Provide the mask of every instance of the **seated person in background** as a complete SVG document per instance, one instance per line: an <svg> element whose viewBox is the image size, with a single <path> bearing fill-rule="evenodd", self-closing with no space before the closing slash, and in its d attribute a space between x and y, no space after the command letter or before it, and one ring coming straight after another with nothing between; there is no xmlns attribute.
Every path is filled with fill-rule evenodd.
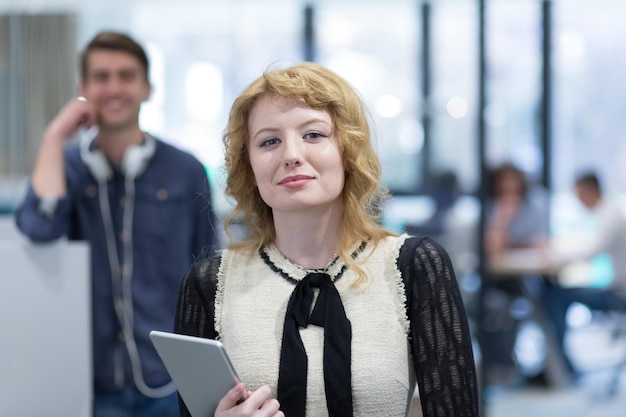
<svg viewBox="0 0 626 417"><path fill-rule="evenodd" d="M507 249L520 248L544 247L548 240L548 220L547 203L544 194L536 187L531 191L524 172L511 163L506 163L492 170L490 185L490 199L487 206L485 239L487 256L493 256Z"/></svg>
<svg viewBox="0 0 626 417"><path fill-rule="evenodd" d="M613 279L609 286L604 288L580 287L563 288L557 284L549 286L547 293L546 307L553 322L558 342L565 361L572 372L576 375L576 371L564 347L564 340L567 326L566 321L567 310L573 302L579 302L594 310L604 311L619 310L626 310L626 219L619 206L604 195L599 178L595 173L588 173L578 177L575 183L576 194L581 203L596 216L597 232L595 236L566 250L562 250L552 256L556 263L564 265L568 263L582 260L587 261L600 254L606 254L611 258L613 269Z"/></svg>
<svg viewBox="0 0 626 417"><path fill-rule="evenodd" d="M506 250L524 248L542 248L547 245L549 232L547 202L545 192L537 186L531 188L524 172L513 164L507 162L493 169L489 179L488 189L489 197L486 208L485 253L488 261ZM484 339L482 343L483 355L490 371L488 377L505 383L519 372L514 352L520 321L526 318L531 312L515 307L529 304L523 302L529 290L541 292L543 287L540 275L525 275L512 280L508 277L500 279L497 274L489 273L489 279L485 281L484 301L485 313L482 322Z"/></svg>

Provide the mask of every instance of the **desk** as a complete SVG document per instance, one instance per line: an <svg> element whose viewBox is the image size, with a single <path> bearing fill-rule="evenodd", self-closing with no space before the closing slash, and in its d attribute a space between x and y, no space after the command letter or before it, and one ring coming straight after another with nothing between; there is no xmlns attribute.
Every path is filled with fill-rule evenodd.
<svg viewBox="0 0 626 417"><path fill-rule="evenodd" d="M531 248L515 249L508 250L492 257L488 264L488 272L496 276L513 278L531 274L538 274L544 276L552 276L557 275L561 267L547 249L543 250Z"/></svg>
<svg viewBox="0 0 626 417"><path fill-rule="evenodd" d="M525 298L532 302L532 311L530 319L539 325L544 335L546 346L546 352L544 374L550 387L559 388L568 384L568 374L556 340L551 323L544 311L544 300L531 289L527 277L531 275L538 275L548 279L557 275L561 266L549 251L537 249L511 249L493 257L487 264L487 271L491 282L503 279L518 280L520 288ZM489 285L489 281L485 281L485 285Z"/></svg>
<svg viewBox="0 0 626 417"><path fill-rule="evenodd" d="M31 244L17 234L7 220L4 229L0 227L0 264L2 268L2 278L0 282L0 327L2 334L0 345L0 416L56 416L87 417L92 415L91 337L91 321L89 265L89 250L86 242L69 242L61 240L46 244Z"/></svg>

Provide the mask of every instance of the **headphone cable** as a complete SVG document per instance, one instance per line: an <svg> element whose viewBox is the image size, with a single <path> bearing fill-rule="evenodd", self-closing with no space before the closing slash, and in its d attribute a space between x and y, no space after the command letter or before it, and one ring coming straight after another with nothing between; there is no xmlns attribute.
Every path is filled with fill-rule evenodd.
<svg viewBox="0 0 626 417"><path fill-rule="evenodd" d="M124 336L125 345L130 359L133 379L138 390L143 394L152 398L160 398L172 394L177 390L173 380L160 387L154 388L147 385L143 376L141 361L134 334L134 318L132 296L133 247L132 224L135 194L134 178L130 177L125 180L126 196L127 202L124 206L123 217L123 241L125 266L123 268L118 257L116 241L109 203L107 181L98 181L100 207L104 224L107 248L112 277L113 297L114 308Z"/></svg>

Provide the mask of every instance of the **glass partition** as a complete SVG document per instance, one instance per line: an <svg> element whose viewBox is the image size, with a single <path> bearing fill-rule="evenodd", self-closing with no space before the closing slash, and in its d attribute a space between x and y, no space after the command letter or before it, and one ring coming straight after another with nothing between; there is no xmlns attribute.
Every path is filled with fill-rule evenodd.
<svg viewBox="0 0 626 417"><path fill-rule="evenodd" d="M543 165L543 156L540 143L541 70L542 66L541 2L535 0L497 1L487 2L486 13L486 56L487 64L486 84L487 103L485 111L486 141L486 163L491 167L506 161L514 163L523 170L533 179L539 180Z"/></svg>
<svg viewBox="0 0 626 417"><path fill-rule="evenodd" d="M619 0L598 0L594 1L568 0L555 2L554 13L554 111L553 173L555 190L571 192L576 174L583 170L596 170L604 181L607 189L616 193L626 193L626 141L623 124L626 105L626 55L622 53L626 40L624 25L626 21L626 4Z"/></svg>
<svg viewBox="0 0 626 417"><path fill-rule="evenodd" d="M377 139L377 147L383 167L383 180L393 193L411 193L421 185L420 156L423 144L423 130L420 122L421 112L419 77L420 32L418 24L420 18L418 2L393 1L389 2L365 1L322 2L316 8L316 28L318 44L318 61L345 77L361 93L374 121L374 134Z"/></svg>
<svg viewBox="0 0 626 417"><path fill-rule="evenodd" d="M434 2L432 17L432 101L430 109L433 122L432 139L431 166L434 173L453 171L458 178L460 188L464 191L472 191L476 189L480 180L478 166L479 157L477 136L478 100L478 15L477 2L473 1Z"/></svg>

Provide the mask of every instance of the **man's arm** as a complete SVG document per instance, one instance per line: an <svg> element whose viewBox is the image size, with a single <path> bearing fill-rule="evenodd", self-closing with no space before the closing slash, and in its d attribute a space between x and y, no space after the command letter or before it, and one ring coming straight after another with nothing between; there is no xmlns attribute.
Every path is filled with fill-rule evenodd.
<svg viewBox="0 0 626 417"><path fill-rule="evenodd" d="M41 141L31 179L24 199L16 211L15 216L15 221L19 230L33 241L44 242L56 239L67 233L67 214L71 210L67 187L64 144L67 138L75 134L81 125L86 127L93 126L96 120L95 110L91 104L83 100L72 99L62 109L47 127Z"/></svg>
<svg viewBox="0 0 626 417"><path fill-rule="evenodd" d="M96 122L96 113L92 104L83 99L71 99L62 109L47 127L43 136L36 159L31 179L34 192L39 198L61 198L67 194L63 154L65 140L75 134L81 125L87 128L93 126Z"/></svg>

